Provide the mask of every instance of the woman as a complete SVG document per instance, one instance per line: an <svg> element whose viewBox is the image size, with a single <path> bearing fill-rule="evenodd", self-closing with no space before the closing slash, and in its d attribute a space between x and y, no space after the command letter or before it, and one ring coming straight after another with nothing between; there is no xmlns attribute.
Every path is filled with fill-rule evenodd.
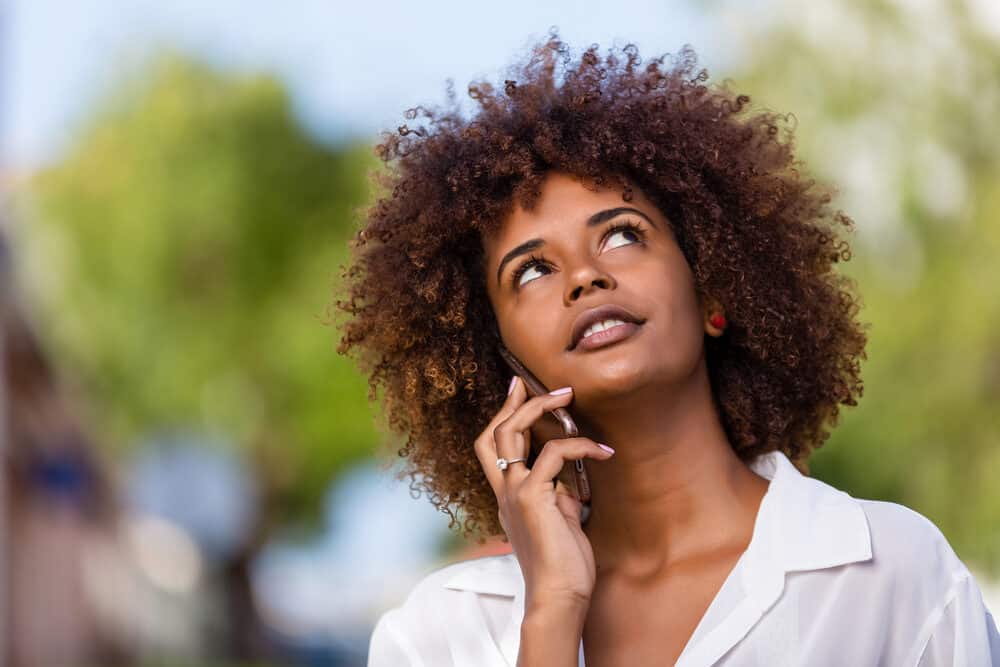
<svg viewBox="0 0 1000 667"><path fill-rule="evenodd" d="M848 215L829 211L830 193L801 176L781 116L745 112L749 97L707 85L687 47L670 69L659 58L643 66L632 44L601 59L595 45L574 60L555 32L497 89L485 82L470 86L477 113L416 108L406 118L424 122L385 136L377 151L388 166L381 193L354 242L354 264L344 276L350 293L337 304L351 315L339 351L358 349L373 400L381 386L388 427L405 435L406 471L456 523L461 512L465 534L504 534L514 553L448 565L427 575L400 606L381 615L372 637L368 665L825 665L978 665L1000 660L1000 639L974 579L938 529L922 515L898 504L856 498L808 476L807 457L825 441L842 405L857 405L866 337L850 281L831 269L851 254L836 229L854 226ZM532 397L497 352L501 342L554 392ZM564 480L573 460L584 460L593 494L588 514ZM550 412L561 406L572 412L580 436L554 437Z"/></svg>

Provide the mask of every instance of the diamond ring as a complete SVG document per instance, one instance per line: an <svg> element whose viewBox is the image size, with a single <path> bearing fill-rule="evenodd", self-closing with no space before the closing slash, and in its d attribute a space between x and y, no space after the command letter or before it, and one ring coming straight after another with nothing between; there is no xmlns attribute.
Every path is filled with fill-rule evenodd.
<svg viewBox="0 0 1000 667"><path fill-rule="evenodd" d="M498 458L496 462L497 467L502 471L507 469L510 464L521 461L526 461L526 458L517 458L509 460L504 458Z"/></svg>

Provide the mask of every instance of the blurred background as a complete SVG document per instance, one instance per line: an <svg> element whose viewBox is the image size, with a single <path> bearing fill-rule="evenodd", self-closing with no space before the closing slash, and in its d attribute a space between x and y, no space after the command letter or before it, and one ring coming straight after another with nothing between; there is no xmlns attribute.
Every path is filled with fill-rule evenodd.
<svg viewBox="0 0 1000 667"><path fill-rule="evenodd" d="M750 94L754 107L794 113L800 154L814 175L839 187L838 205L856 219L852 259L842 269L858 281L870 334L864 396L812 460L812 474L858 497L900 502L931 518L974 572L992 611L1000 611L1000 127L1000 4L992 0L770 0L759 2L505 2L503 7L455 2L404 3L303 0L282 3L180 0L13 0L0 5L0 448L0 652L6 665L364 665L371 625L428 571L454 561L504 551L502 543L465 543L446 527L449 519L395 478L396 463L372 458L380 439L364 378L337 353L329 306L368 185L378 131L398 126L408 106L443 103L448 77L460 92L473 77L502 78L502 68L554 25L577 52L591 43L636 42L644 60L691 43L713 79Z"/></svg>

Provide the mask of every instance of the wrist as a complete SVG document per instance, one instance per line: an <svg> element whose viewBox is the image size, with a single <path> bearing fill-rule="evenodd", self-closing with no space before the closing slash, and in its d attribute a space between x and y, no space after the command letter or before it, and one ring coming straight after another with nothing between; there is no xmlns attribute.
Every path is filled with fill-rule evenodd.
<svg viewBox="0 0 1000 667"><path fill-rule="evenodd" d="M524 622L530 622L535 625L570 627L577 626L582 630L590 604L589 600L557 598L559 599L540 599L528 601L525 608Z"/></svg>
<svg viewBox="0 0 1000 667"><path fill-rule="evenodd" d="M534 603L527 608L520 630L520 643L517 663L517 667L575 667L578 663L578 654L587 610L587 606L575 601L557 600L544 604Z"/></svg>

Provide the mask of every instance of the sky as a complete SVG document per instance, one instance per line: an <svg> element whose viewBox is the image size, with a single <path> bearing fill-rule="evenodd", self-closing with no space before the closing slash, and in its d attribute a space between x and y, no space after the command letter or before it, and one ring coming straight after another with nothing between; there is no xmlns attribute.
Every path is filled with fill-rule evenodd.
<svg viewBox="0 0 1000 667"><path fill-rule="evenodd" d="M711 72L731 57L732 30L723 30L726 9L708 12L688 2L645 0L602 2L512 0L502 3L475 3L446 0L419 3L386 1L292 0L287 2L174 0L168 3L145 0L0 0L0 164L25 169L57 158L90 105L124 73L141 66L145 58L161 47L177 48L227 68L275 72L289 85L300 119L316 135L333 141L349 134L377 138L378 131L399 125L408 106L444 103L446 78L452 77L460 94L472 78L501 79L504 66L555 25L575 51L597 41L603 47L634 41L644 58L675 52L689 42Z"/></svg>

